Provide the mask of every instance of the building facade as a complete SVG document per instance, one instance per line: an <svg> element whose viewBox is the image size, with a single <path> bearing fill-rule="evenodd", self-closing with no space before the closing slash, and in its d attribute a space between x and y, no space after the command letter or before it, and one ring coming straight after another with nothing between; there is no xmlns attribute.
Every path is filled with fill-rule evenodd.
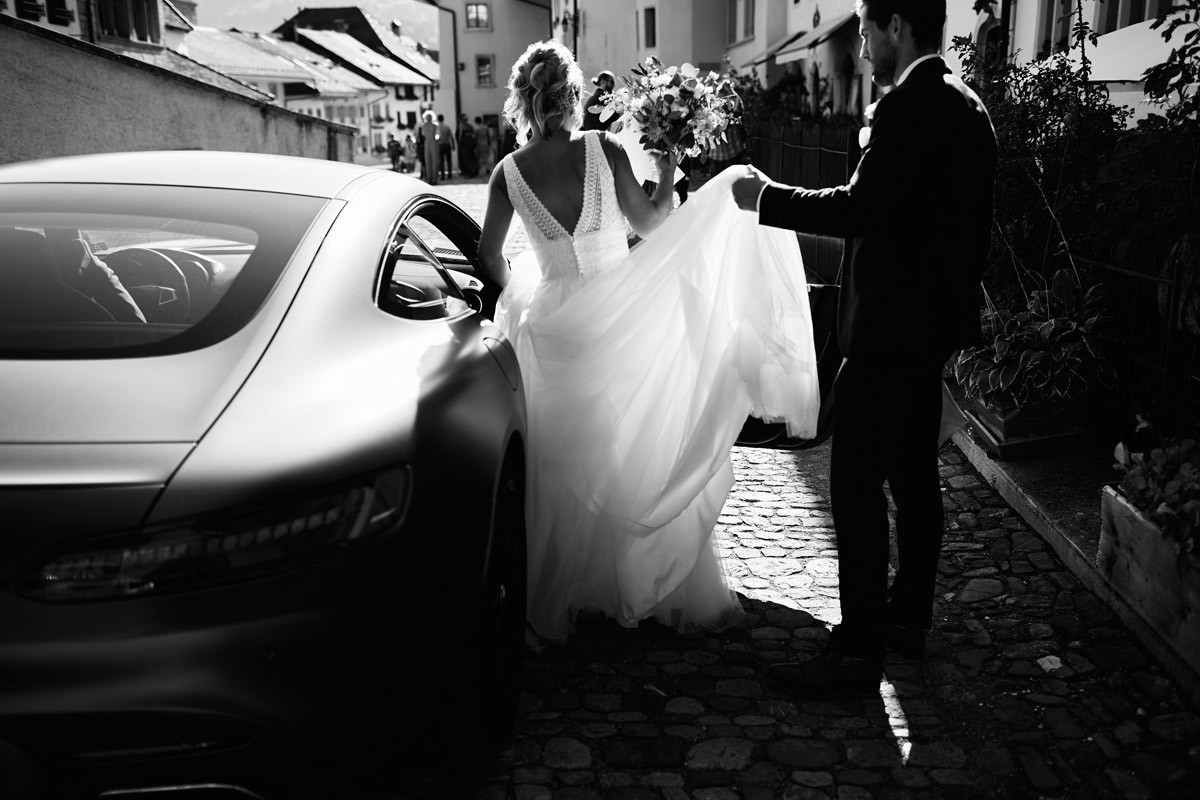
<svg viewBox="0 0 1200 800"><path fill-rule="evenodd" d="M652 55L657 57L666 65L692 64L704 70L719 70L728 45L727 28L722 22L725 18L726 0L636 0L635 11L634 41L639 62Z"/></svg>
<svg viewBox="0 0 1200 800"><path fill-rule="evenodd" d="M500 118L512 65L531 43L553 38L552 21L552 0L491 0L487 2L466 2L462 0L426 0L427 4L439 7L439 57L443 67L440 88L433 108L456 130L459 115L464 114L473 122L478 115L496 134L501 130Z"/></svg>
<svg viewBox="0 0 1200 800"><path fill-rule="evenodd" d="M366 96L348 102L334 99L321 105L321 111L360 127L360 140L363 151L379 152L385 148L389 134L402 142L407 134L415 137L422 111L434 107L441 67L424 45L404 35L398 22L385 24L360 7L336 7L304 8L277 28L273 35L283 40L301 45L373 84L377 92L371 93L366 114L359 116L359 107ZM303 107L312 107L307 100Z"/></svg>
<svg viewBox="0 0 1200 800"><path fill-rule="evenodd" d="M389 90L343 67L334 61L295 42L288 42L271 34L254 32L228 31L227 35L241 39L248 45L285 59L304 71L307 79L301 82L290 82L283 85L285 107L297 112L355 127L355 148L358 153L371 152L374 146L374 117L383 112L379 105L389 98Z"/></svg>
<svg viewBox="0 0 1200 800"><path fill-rule="evenodd" d="M601 70L609 70L616 76L626 75L639 60L636 38L631 32L637 23L636 0L553 0L552 7L554 37L572 50L583 72L585 80L585 94L594 89L590 82Z"/></svg>

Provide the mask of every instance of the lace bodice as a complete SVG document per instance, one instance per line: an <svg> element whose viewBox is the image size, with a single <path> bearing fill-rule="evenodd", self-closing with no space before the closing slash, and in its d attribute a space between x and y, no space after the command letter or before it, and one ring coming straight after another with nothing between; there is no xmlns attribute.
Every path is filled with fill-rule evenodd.
<svg viewBox="0 0 1200 800"><path fill-rule="evenodd" d="M580 215L573 231L568 231L547 209L526 182L511 153L502 160L509 198L525 227L544 279L550 280L566 277L589 277L616 265L628 252L625 223L617 201L614 178L603 151L598 132L586 132L584 136L586 153L583 203Z"/></svg>

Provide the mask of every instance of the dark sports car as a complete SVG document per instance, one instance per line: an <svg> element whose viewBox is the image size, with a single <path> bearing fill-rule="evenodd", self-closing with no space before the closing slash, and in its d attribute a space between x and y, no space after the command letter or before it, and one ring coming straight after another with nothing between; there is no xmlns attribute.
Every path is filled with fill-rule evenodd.
<svg viewBox="0 0 1200 800"><path fill-rule="evenodd" d="M524 627L524 407L520 375L510 346L490 320L497 292L477 265L477 222L417 180L385 171L317 160L231 153L174 152L97 155L0 167L0 798L330 796L404 759L431 765L486 753L510 736L516 706Z"/></svg>

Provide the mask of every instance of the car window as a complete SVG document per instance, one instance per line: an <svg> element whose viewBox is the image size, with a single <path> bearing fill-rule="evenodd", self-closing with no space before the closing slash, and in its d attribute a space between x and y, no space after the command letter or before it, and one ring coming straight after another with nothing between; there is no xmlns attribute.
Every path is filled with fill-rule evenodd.
<svg viewBox="0 0 1200 800"><path fill-rule="evenodd" d="M326 201L318 198L193 187L37 184L7 185L0 202L0 354L9 357L107 357L157 354L201 347L231 335L252 317L276 283L305 231Z"/></svg>
<svg viewBox="0 0 1200 800"><path fill-rule="evenodd" d="M452 319L482 310L481 292L485 289L478 277L473 255L477 250L478 228L459 211L430 204L414 210L396 228L386 248L379 304L383 310L406 319L425 320Z"/></svg>

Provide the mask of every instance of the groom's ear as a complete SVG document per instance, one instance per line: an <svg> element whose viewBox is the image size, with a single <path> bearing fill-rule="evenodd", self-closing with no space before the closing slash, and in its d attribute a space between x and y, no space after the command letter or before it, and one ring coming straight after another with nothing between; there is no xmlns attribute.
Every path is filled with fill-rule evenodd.
<svg viewBox="0 0 1200 800"><path fill-rule="evenodd" d="M898 13L894 13L890 19L887 28L887 30L893 40L898 40L901 34L901 30L904 23L903 19Z"/></svg>

